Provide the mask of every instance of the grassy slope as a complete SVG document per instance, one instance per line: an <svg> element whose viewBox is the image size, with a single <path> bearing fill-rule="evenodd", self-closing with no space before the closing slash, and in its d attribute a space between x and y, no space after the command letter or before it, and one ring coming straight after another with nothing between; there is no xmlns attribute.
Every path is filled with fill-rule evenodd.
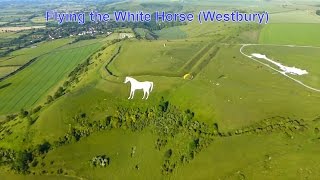
<svg viewBox="0 0 320 180"><path fill-rule="evenodd" d="M319 141L310 141L311 138L301 134L294 135L293 140L283 134L274 133L276 134L264 135L250 135L219 139L212 143L209 147L199 154L193 162L177 170L177 171L174 175L174 179L238 179L297 179L308 178L312 179L319 176L319 162L320 156L313 153L319 144Z"/></svg>
<svg viewBox="0 0 320 180"><path fill-rule="evenodd" d="M218 54L196 78L173 91L170 95L174 102L184 108L190 108L195 111L198 118L209 122L214 120L219 122L222 128L230 129L240 127L265 118L279 115L303 118L315 118L320 110L317 105L319 101L319 94L308 90L285 78L276 74L265 67L260 67L257 63L250 60L240 54L239 51L240 46L222 46ZM299 109L305 109L300 112Z"/></svg>

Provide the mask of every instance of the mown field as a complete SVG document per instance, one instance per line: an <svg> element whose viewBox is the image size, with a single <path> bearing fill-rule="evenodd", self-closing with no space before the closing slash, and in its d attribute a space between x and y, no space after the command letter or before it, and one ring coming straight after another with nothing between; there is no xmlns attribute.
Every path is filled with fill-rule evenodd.
<svg viewBox="0 0 320 180"><path fill-rule="evenodd" d="M53 87L59 82L79 63L83 61L93 52L98 49L102 45L99 43L94 43L96 44L85 45L81 47L67 49L53 52L42 56L29 66L22 71L18 73L20 75L11 77L0 83L2 85L11 84L5 88L1 89L0 94L1 100L0 111L2 114L19 111L22 108L28 108L36 103L41 98Z"/></svg>

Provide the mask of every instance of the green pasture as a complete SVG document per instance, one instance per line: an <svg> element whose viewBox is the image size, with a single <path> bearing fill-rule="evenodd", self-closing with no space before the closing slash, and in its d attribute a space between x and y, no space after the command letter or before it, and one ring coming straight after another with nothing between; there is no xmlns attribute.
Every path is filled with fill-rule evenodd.
<svg viewBox="0 0 320 180"><path fill-rule="evenodd" d="M159 38L160 39L182 39L187 38L187 33L181 30L182 29L178 26L174 26L174 27L165 28L157 31L155 31L155 33Z"/></svg>
<svg viewBox="0 0 320 180"><path fill-rule="evenodd" d="M110 69L116 73L116 75L124 76L129 75L140 75L179 76L184 76L178 70L198 52L205 44L200 42L176 41L134 41L126 41L121 47L121 52L117 58L110 64Z"/></svg>
<svg viewBox="0 0 320 180"><path fill-rule="evenodd" d="M299 24L294 24L283 23L279 24L269 24L265 26L262 30L260 34L259 42L265 44L288 44L293 45L320 46L320 37L318 33L320 29L320 24L307 24L303 23Z"/></svg>

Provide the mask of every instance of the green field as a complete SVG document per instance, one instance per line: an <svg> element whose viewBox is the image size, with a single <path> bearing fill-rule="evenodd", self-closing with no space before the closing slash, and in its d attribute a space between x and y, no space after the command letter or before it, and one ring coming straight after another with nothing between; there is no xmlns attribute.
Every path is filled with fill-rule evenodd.
<svg viewBox="0 0 320 180"><path fill-rule="evenodd" d="M265 44L283 44L304 45L310 46L312 45L316 46L320 46L320 38L318 35L318 33L320 29L320 24L288 24L283 23L279 24L269 24L265 26L261 32L261 36L260 37L259 42Z"/></svg>
<svg viewBox="0 0 320 180"><path fill-rule="evenodd" d="M96 43L72 49L72 48L64 50L56 51L40 57L36 62L32 64L23 71L18 73L20 76L14 76L0 83L2 85L10 83L8 87L1 89L0 93L1 100L0 113L8 113L18 111L22 108L27 108L33 105L59 82L79 63L83 61L93 52L99 48L102 44Z"/></svg>
<svg viewBox="0 0 320 180"><path fill-rule="evenodd" d="M8 55L8 56L0 58L0 66L7 65L22 65L34 58L50 52L59 47L66 45L72 41L73 39L69 38L71 39L65 38L67 39L63 39L46 42L40 43L35 44L33 47L24 48L13 52Z"/></svg>

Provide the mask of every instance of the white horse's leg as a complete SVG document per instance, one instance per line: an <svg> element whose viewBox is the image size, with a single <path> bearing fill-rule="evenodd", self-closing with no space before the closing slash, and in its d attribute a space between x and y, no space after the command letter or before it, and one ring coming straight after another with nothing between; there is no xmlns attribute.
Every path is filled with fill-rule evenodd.
<svg viewBox="0 0 320 180"><path fill-rule="evenodd" d="M131 99L133 99L135 91L134 89L132 92L132 95Z"/></svg>
<svg viewBox="0 0 320 180"><path fill-rule="evenodd" d="M129 95L128 99L131 99L132 93L132 91L130 91L130 95Z"/></svg>
<svg viewBox="0 0 320 180"><path fill-rule="evenodd" d="M147 91L143 90L144 94L142 99L144 99L146 94L146 92Z"/></svg>
<svg viewBox="0 0 320 180"><path fill-rule="evenodd" d="M149 91L146 91L147 96L146 99L148 99L149 95Z"/></svg>

